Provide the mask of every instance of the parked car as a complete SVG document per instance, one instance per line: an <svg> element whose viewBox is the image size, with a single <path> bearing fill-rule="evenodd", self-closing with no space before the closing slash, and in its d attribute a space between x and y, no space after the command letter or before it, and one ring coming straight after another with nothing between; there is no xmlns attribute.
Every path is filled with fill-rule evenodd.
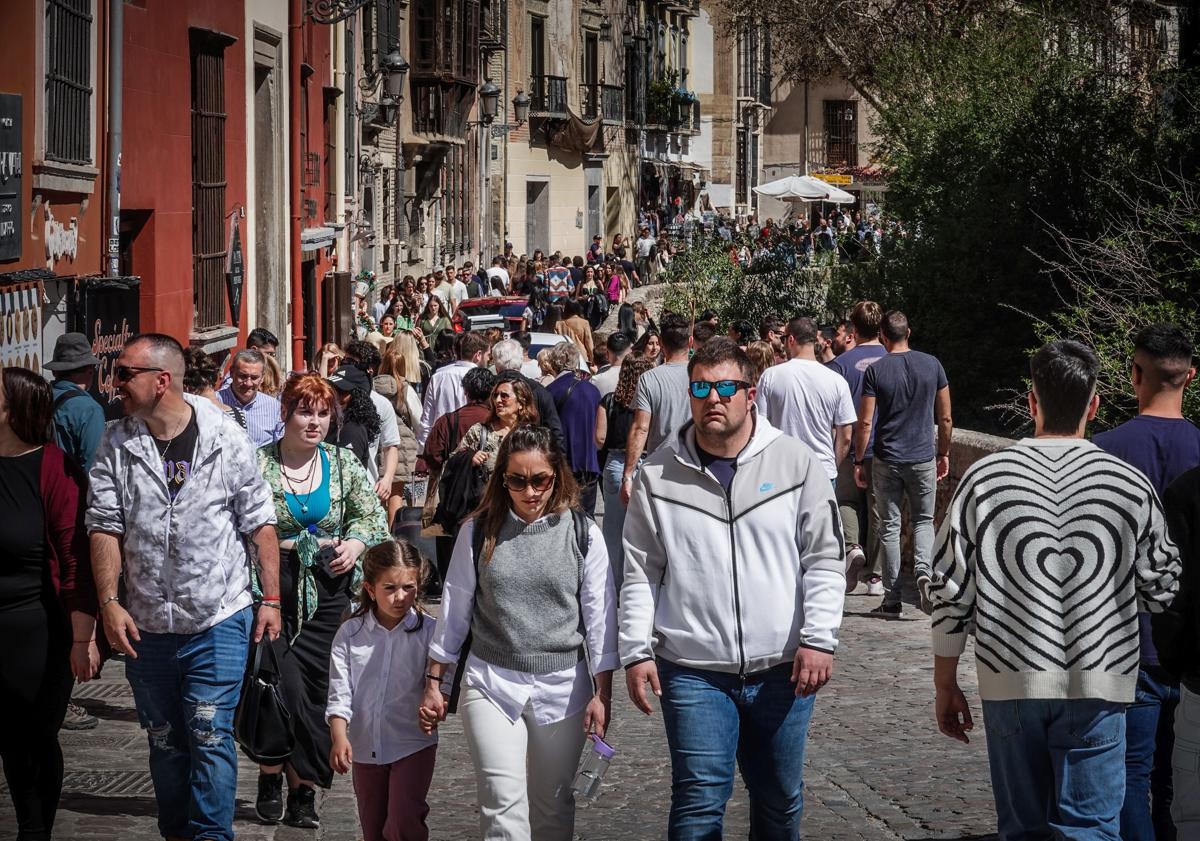
<svg viewBox="0 0 1200 841"><path fill-rule="evenodd" d="M509 333L519 330L521 325L523 313L527 305L527 298L522 296L489 296L464 299L459 305L452 322L454 331L482 330L492 327L498 327Z"/></svg>

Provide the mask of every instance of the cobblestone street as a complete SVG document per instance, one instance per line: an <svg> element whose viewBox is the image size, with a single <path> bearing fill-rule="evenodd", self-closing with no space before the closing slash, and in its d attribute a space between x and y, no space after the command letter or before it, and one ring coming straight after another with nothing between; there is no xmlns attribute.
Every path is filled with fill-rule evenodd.
<svg viewBox="0 0 1200 841"><path fill-rule="evenodd" d="M850 596L833 682L820 693L809 736L806 779L805 838L818 839L978 839L991 837L994 820L981 727L968 747L939 736L932 723L931 662L926 621L914 608L906 608L907 621L887 622L863 615L878 600L862 596ZM75 697L102 720L96 731L61 734L68 776L54 836L65 841L156 838L155 805L146 759L147 750L120 662L108 664L103 679L83 687ZM635 840L664 838L670 771L660 715L645 718L627 701L619 675L610 741L620 750L599 801L578 811L577 838ZM476 831L474 780L459 722L452 718L444 726L431 802L431 835L437 839L470 839ZM350 779L339 779L324 799L319 832L259 825L252 814L256 770L243 758L240 770L237 833L239 839L355 841L359 836ZM739 785L726 822L726 838L745 838L747 834L746 798ZM15 838L12 806L5 791L0 804L0 839ZM973 696L973 670L962 681L969 698ZM982 716L975 701L973 712L978 723Z"/></svg>

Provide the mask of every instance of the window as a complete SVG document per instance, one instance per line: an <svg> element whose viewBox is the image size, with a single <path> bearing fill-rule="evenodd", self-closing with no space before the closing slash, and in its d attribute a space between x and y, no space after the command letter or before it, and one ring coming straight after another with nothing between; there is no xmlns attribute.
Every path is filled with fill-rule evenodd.
<svg viewBox="0 0 1200 841"><path fill-rule="evenodd" d="M748 139L749 133L746 128L737 129L735 157L735 204L741 204L747 202L748 184L747 174L748 156Z"/></svg>
<svg viewBox="0 0 1200 841"><path fill-rule="evenodd" d="M225 146L224 43L193 29L191 47L192 173L193 191L192 200L194 309L194 329L201 331L228 324L228 309L225 302L224 267L226 252L225 229L225 195L226 191Z"/></svg>
<svg viewBox="0 0 1200 841"><path fill-rule="evenodd" d="M530 16L530 40L529 44L530 66L530 75L535 78L539 78L545 75L545 19L538 16Z"/></svg>
<svg viewBox="0 0 1200 841"><path fill-rule="evenodd" d="M826 144L826 165L833 167L857 166L856 124L857 124L856 101L826 100L824 104Z"/></svg>
<svg viewBox="0 0 1200 841"><path fill-rule="evenodd" d="M83 166L92 162L92 78L92 29L91 0L46 0L46 106L45 159Z"/></svg>

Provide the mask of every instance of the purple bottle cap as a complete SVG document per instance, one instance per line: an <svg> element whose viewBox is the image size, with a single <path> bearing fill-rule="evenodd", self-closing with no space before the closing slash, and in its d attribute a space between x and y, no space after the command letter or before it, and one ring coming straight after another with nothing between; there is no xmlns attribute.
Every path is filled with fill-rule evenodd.
<svg viewBox="0 0 1200 841"><path fill-rule="evenodd" d="M593 733L590 737L594 744L594 751L606 760L610 760L615 754L615 748L609 745L598 736Z"/></svg>

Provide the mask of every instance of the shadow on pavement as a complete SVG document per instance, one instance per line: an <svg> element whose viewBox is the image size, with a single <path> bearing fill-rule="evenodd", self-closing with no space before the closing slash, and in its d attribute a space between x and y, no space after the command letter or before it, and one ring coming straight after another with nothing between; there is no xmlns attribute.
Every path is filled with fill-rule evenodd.
<svg viewBox="0 0 1200 841"><path fill-rule="evenodd" d="M59 810L99 816L124 816L153 817L158 815L157 805L154 796L102 796L74 791L64 791L61 798Z"/></svg>

